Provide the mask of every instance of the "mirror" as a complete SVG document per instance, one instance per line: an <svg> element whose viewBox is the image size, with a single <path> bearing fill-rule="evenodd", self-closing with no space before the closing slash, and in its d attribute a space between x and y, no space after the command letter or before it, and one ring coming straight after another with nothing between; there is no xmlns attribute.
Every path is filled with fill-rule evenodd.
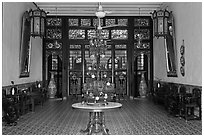
<svg viewBox="0 0 204 137"><path fill-rule="evenodd" d="M165 39L165 50L166 58L167 72L167 76L170 77L177 77L177 72L176 59L176 55L175 51L176 47L175 36L174 30L173 19L170 19L167 24L168 26L168 33Z"/></svg>
<svg viewBox="0 0 204 137"><path fill-rule="evenodd" d="M26 11L23 15L22 21L21 34L20 51L20 58L19 63L20 61L20 78L23 77L29 77L30 69L30 63L31 47L30 30L30 20L28 11Z"/></svg>

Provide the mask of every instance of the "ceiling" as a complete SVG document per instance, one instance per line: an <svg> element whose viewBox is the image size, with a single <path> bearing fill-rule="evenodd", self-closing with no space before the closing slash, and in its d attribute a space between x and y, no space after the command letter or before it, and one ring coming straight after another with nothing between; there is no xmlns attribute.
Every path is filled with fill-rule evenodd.
<svg viewBox="0 0 204 137"><path fill-rule="evenodd" d="M60 16L95 16L95 13L98 8L98 2L35 2L34 4L41 9L48 13L46 14L49 16L55 15ZM103 8L103 10L107 11L111 11L112 13L105 15L108 16L151 16L151 14L149 14L155 10L161 9L159 8L162 7L163 3L164 2L101 2L101 4Z"/></svg>

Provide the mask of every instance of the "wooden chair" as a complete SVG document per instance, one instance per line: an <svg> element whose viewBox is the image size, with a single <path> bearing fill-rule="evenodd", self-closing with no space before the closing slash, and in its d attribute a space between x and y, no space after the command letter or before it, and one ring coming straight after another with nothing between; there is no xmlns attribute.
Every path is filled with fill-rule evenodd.
<svg viewBox="0 0 204 137"><path fill-rule="evenodd" d="M179 116L179 97L178 86L174 84L173 83L170 87L170 90L167 97L167 102L166 100L167 104L167 109L169 114L175 116Z"/></svg>
<svg viewBox="0 0 204 137"><path fill-rule="evenodd" d="M44 100L44 96L43 89L41 88L36 87L32 88L32 90L31 95L34 100L35 105L36 104L41 104L39 105L43 106Z"/></svg>
<svg viewBox="0 0 204 137"><path fill-rule="evenodd" d="M80 78L77 78L75 74L73 75L72 76L70 80L70 92L77 101L78 99L78 94L80 93L81 89L81 82Z"/></svg>
<svg viewBox="0 0 204 137"><path fill-rule="evenodd" d="M183 117L187 120L185 121L192 120L200 120L201 118L201 90L198 88L194 88L191 93L187 93L185 87L181 87L180 89L181 99L180 101L181 105L180 113L181 117ZM197 107L199 110L199 115L195 115L195 111Z"/></svg>
<svg viewBox="0 0 204 137"><path fill-rule="evenodd" d="M116 91L116 95L118 95L118 100L120 101L121 98L125 99L126 89L126 79L121 73L116 79L116 89L115 93Z"/></svg>
<svg viewBox="0 0 204 137"><path fill-rule="evenodd" d="M108 101L116 102L116 95L115 84L111 83L110 85L106 85L105 88L105 92L108 96L108 100L107 98Z"/></svg>
<svg viewBox="0 0 204 137"><path fill-rule="evenodd" d="M2 115L3 117L2 118L3 122L6 122L6 124L12 126L12 125L16 125L17 123L17 119L18 119L20 115L19 114L20 107L19 98L18 96L14 94L10 94L8 95L6 94L6 90L3 89L2 92L2 107L3 115ZM16 93L17 95L17 92Z"/></svg>
<svg viewBox="0 0 204 137"><path fill-rule="evenodd" d="M169 108L168 107L167 101L167 97L170 91L170 87L169 84L163 83L158 86L160 87L155 88L154 94L153 97L154 95L154 100L155 104L159 104L164 105L165 109Z"/></svg>
<svg viewBox="0 0 204 137"><path fill-rule="evenodd" d="M21 89L20 93L21 91L22 105L21 103L22 109L22 113L25 114L30 111L31 111L32 102L31 101L31 97L29 96L30 92L30 89L28 88L23 88L25 89Z"/></svg>

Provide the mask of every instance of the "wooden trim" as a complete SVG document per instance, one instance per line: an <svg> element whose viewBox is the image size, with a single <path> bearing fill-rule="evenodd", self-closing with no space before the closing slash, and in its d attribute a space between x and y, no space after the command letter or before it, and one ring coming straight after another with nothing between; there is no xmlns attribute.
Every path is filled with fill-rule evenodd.
<svg viewBox="0 0 204 137"><path fill-rule="evenodd" d="M34 82L25 83L12 85L4 86L3 85L2 90L6 90L6 92L10 90L10 88L14 86L17 87L18 90L21 90L27 88L36 83L36 81ZM38 81L40 84L41 82L42 87L43 85L42 84L43 82L42 81Z"/></svg>
<svg viewBox="0 0 204 137"><path fill-rule="evenodd" d="M191 92L193 88L197 88L201 89L202 92L202 86L194 85L187 84L181 83L168 82L164 81L154 80L153 83L153 87L155 87L157 83L160 83L161 85L166 84L172 84L176 85L180 88L182 86L188 87L186 88L190 91L188 92Z"/></svg>

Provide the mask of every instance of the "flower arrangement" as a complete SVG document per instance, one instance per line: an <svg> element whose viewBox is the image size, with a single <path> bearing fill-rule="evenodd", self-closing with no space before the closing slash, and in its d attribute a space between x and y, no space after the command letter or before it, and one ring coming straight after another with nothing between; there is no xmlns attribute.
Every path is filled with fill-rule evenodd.
<svg viewBox="0 0 204 137"><path fill-rule="evenodd" d="M96 81L98 80L88 83L84 83L83 92L84 92L83 97L82 103L93 104L101 105L101 104L103 105L107 105L107 101L114 98L115 95L114 86L113 84L107 83L104 81Z"/></svg>

